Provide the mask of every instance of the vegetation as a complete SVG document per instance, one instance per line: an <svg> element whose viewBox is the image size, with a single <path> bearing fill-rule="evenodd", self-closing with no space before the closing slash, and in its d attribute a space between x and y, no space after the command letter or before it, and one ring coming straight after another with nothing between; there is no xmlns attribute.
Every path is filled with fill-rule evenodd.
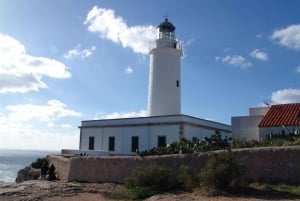
<svg viewBox="0 0 300 201"><path fill-rule="evenodd" d="M164 192L176 189L180 189L186 191L193 191L197 186L201 186L210 192L236 192L242 189L248 189L247 182L243 178L243 167L236 162L230 148L243 148L260 147L277 146L300 145L300 136L291 133L287 135L281 134L275 134L269 135L260 141L233 140L230 138L225 138L223 139L220 132L217 132L210 137L206 137L201 141L193 142L181 137L180 142L174 142L164 147L158 147L138 153L141 156L170 154L191 153L204 152L218 150L227 150L227 151L211 154L204 167L195 175L191 173L187 166L182 166L180 170L180 174L176 176L166 169L159 167L152 167L148 169L139 169L134 172L132 176L127 179L126 186L131 192L131 198L138 199L142 199L158 193ZM163 183L160 179L164 179Z"/></svg>
<svg viewBox="0 0 300 201"><path fill-rule="evenodd" d="M187 166L181 166L179 174L177 175L173 173L168 169L160 166L154 166L136 169L125 181L125 185L129 190L130 199L143 199L159 193L167 192L178 189L190 192L201 184L206 189L210 191L233 191L243 183L242 180L242 167L235 161L231 151L226 151L221 153L211 155L203 169L196 174L192 173Z"/></svg>
<svg viewBox="0 0 300 201"><path fill-rule="evenodd" d="M300 135L299 135L291 133L289 134L271 134L266 136L266 137L259 141L251 140L253 141L240 140L236 139L235 141L234 139L231 147L234 148L242 148L261 147L280 146L287 146L296 145L300 145Z"/></svg>
<svg viewBox="0 0 300 201"><path fill-rule="evenodd" d="M159 193L166 192L173 190L179 187L179 183L176 175L166 168L157 166L152 166L144 168L139 168L134 171L131 176L127 177L125 181L125 185L129 190L129 194L131 199L143 199Z"/></svg>
<svg viewBox="0 0 300 201"><path fill-rule="evenodd" d="M182 165L179 172L175 173L166 167L156 166L151 166L134 170L130 176L125 179L125 187L128 189L124 192L111 194L106 196L111 199L116 199L139 200L144 199L156 194L177 190L181 190L191 192L197 188L205 189L210 194L217 195L220 193L226 193L226 195L253 196L265 196L267 195L276 198L276 196L289 197L300 197L300 186L280 185L259 184L255 183L249 185L243 174L243 167L236 161L231 149L221 152L211 153L208 158L205 165L197 172L191 172L187 166Z"/></svg>
<svg viewBox="0 0 300 201"><path fill-rule="evenodd" d="M189 166L182 165L180 169L180 173L178 177L178 181L180 184L181 188L185 191L189 192L193 191L193 189L197 187L199 182L199 181L198 177L193 174L192 173L188 167Z"/></svg>
<svg viewBox="0 0 300 201"><path fill-rule="evenodd" d="M144 151L137 153L141 156L154 155L175 154L179 154L200 152L226 149L230 148L231 144L230 145L231 139L232 138L228 138L222 139L221 133L219 131L215 131L217 132L210 137L206 137L201 141L194 142L190 141L183 137L178 141L180 142L174 142L169 145L165 147L155 147L149 150Z"/></svg>
<svg viewBox="0 0 300 201"><path fill-rule="evenodd" d="M228 151L216 154L212 154L201 171L199 177L200 177L201 185L211 192L218 191L233 191L241 187L247 182L242 181L242 167L235 160L233 155L231 151Z"/></svg>
<svg viewBox="0 0 300 201"><path fill-rule="evenodd" d="M228 138L226 137L223 139L220 132L216 131L211 137L206 137L201 141L192 142L183 137L178 142L174 142L164 147L155 147L149 150L144 151L136 153L141 156L154 155L177 154L191 153L212 151L217 150L222 150L238 148L266 147L275 146L283 146L300 145L300 136L292 133L288 134L274 134L268 135L263 139L259 141L254 140L250 141Z"/></svg>

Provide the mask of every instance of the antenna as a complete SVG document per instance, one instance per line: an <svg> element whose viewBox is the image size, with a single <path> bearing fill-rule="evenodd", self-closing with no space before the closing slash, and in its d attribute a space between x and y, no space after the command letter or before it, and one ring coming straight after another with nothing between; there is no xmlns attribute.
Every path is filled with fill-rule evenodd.
<svg viewBox="0 0 300 201"><path fill-rule="evenodd" d="M164 20L168 20L168 13L166 11L166 13L163 17Z"/></svg>
<svg viewBox="0 0 300 201"><path fill-rule="evenodd" d="M269 100L264 100L264 106L270 107L271 105L271 101Z"/></svg>

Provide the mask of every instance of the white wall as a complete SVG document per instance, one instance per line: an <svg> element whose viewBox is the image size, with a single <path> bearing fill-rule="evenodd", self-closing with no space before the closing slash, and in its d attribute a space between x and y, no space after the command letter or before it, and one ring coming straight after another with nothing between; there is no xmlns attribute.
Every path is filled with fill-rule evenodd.
<svg viewBox="0 0 300 201"><path fill-rule="evenodd" d="M89 142L89 137L95 137L95 150L99 150L108 151L109 145L109 137L114 135L115 139L115 151L110 152L113 154L135 154L131 150L131 142L132 136L139 136L139 151L143 151L157 146L158 136L166 136L166 143L169 144L175 141L179 140L179 125L159 125L157 126L147 126L125 127L118 127L96 128L83 128L82 131L81 146L81 150L88 150Z"/></svg>
<svg viewBox="0 0 300 201"><path fill-rule="evenodd" d="M150 126L150 142L149 147L150 149L157 146L158 141L157 143L158 136L166 136L166 143L169 144L175 141L178 141L179 139L179 125L161 125L159 126Z"/></svg>
<svg viewBox="0 0 300 201"><path fill-rule="evenodd" d="M259 128L260 136L260 138L264 138L267 135L272 134L270 133L275 134L280 134L284 131L285 134L289 134L291 131L291 133L295 133L296 129L299 133L300 129L300 126L286 126L284 127L280 126L278 127L263 127Z"/></svg>
<svg viewBox="0 0 300 201"><path fill-rule="evenodd" d="M95 137L95 150L108 151L110 135L115 137L115 151L109 153L114 154L134 154L131 150L131 144L132 136L139 136L139 151L148 150L158 145L158 136L165 136L167 145L178 140L179 142L180 134L180 129L183 125L183 133L186 138L190 140L194 137L196 137L201 140L206 136L210 136L215 133L216 130L220 130L223 136L231 134L231 126L193 117L182 115L178 115L174 116L147 117L141 118L115 119L109 120L83 121L81 129L81 139L80 144L81 150L88 150L89 137Z"/></svg>
<svg viewBox="0 0 300 201"><path fill-rule="evenodd" d="M134 154L134 152L131 152L131 140L133 136L139 136L139 151L148 150L158 145L158 136L166 136L166 143L171 144L172 142L179 141L180 135L180 124L172 125L153 125L145 126L123 127L115 127L93 128L83 128L82 131L81 146L81 150L88 150L89 137L95 137L95 150L99 150L108 151L109 145L109 137L114 135L115 139L115 151L109 152L112 154ZM190 140L194 137L197 137L200 141L206 136L210 136L215 134L215 130L202 128L200 127L189 125L185 125L183 130L184 134L184 137ZM228 137L228 133L223 133L224 138L226 134Z"/></svg>
<svg viewBox="0 0 300 201"><path fill-rule="evenodd" d="M81 150L88 150L89 146L89 137L95 137L95 142L94 146L95 150L102 150L101 143L102 139L101 138L101 129L95 128L85 128L87 129L82 129L81 134L81 146L80 144Z"/></svg>
<svg viewBox="0 0 300 201"><path fill-rule="evenodd" d="M252 116L263 116L267 113L270 108L271 107L258 107L254 108L249 108L249 115Z"/></svg>
<svg viewBox="0 0 300 201"><path fill-rule="evenodd" d="M232 128L232 135L233 139L237 139L254 140L258 140L260 139L259 134L259 130L258 125L261 120L262 120L263 116L245 116L241 117L233 117L231 118Z"/></svg>

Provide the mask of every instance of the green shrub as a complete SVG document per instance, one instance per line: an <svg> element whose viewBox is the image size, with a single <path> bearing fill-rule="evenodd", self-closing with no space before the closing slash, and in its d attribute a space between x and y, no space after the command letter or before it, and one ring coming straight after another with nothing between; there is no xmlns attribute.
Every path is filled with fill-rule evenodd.
<svg viewBox="0 0 300 201"><path fill-rule="evenodd" d="M192 191L197 185L198 181L197 176L193 175L187 165L182 165L180 169L180 171L179 178L178 178L181 185L183 189L183 190L188 191Z"/></svg>
<svg viewBox="0 0 300 201"><path fill-rule="evenodd" d="M45 162L48 167L49 162L48 162L47 158L37 158L36 161L32 162L31 165L32 168L41 168L42 164Z"/></svg>
<svg viewBox="0 0 300 201"><path fill-rule="evenodd" d="M155 147L149 150L147 150L137 153L141 156L154 155L177 154L181 154L190 153L201 152L217 150L223 150L228 148L232 145L230 144L231 138L227 138L223 139L221 133L218 131L216 131L213 135L209 137L205 137L202 141L193 142L183 137L180 138L179 142L173 142L170 144L164 147Z"/></svg>
<svg viewBox="0 0 300 201"><path fill-rule="evenodd" d="M224 152L216 154L216 153L210 156L206 164L203 168L200 173L200 181L202 185L210 191L214 190L219 191L231 191L236 189L240 187L244 182L242 182L242 168L235 160L231 151Z"/></svg>
<svg viewBox="0 0 300 201"><path fill-rule="evenodd" d="M128 193L128 195L127 195L129 199L134 200L138 200L147 198L152 196L158 193L158 192L152 190L152 188L150 187L140 186L142 187L136 186L138 187L131 188Z"/></svg>
<svg viewBox="0 0 300 201"><path fill-rule="evenodd" d="M125 179L125 185L127 189L129 189L132 199L143 199L159 193L166 192L178 188L179 184L176 175L172 173L169 169L163 167L153 166L149 166L151 167L141 168L137 168L137 169L133 171L131 175Z"/></svg>
<svg viewBox="0 0 300 201"><path fill-rule="evenodd" d="M231 146L233 148L248 148L257 147L261 146L259 141L253 140L249 140L249 141L242 139L243 140L239 139L234 139Z"/></svg>
<svg viewBox="0 0 300 201"><path fill-rule="evenodd" d="M286 134L280 133L276 133L278 134L271 134L267 135L262 139L259 141L254 141L256 140L249 141L237 139L234 139L231 147L234 148L242 148L261 147L266 147L279 146L283 146L300 145L300 135L299 135L292 133Z"/></svg>
<svg viewBox="0 0 300 201"><path fill-rule="evenodd" d="M299 137L293 141L289 142L288 142L285 144L289 146L296 145L300 145L300 137Z"/></svg>

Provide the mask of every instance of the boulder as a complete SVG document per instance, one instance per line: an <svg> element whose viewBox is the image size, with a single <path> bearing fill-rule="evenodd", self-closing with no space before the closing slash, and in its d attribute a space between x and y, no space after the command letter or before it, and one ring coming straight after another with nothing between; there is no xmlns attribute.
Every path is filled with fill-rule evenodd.
<svg viewBox="0 0 300 201"><path fill-rule="evenodd" d="M16 180L17 183L29 180L35 180L39 179L40 175L40 169L30 168L31 167L26 167L18 171L17 175Z"/></svg>

